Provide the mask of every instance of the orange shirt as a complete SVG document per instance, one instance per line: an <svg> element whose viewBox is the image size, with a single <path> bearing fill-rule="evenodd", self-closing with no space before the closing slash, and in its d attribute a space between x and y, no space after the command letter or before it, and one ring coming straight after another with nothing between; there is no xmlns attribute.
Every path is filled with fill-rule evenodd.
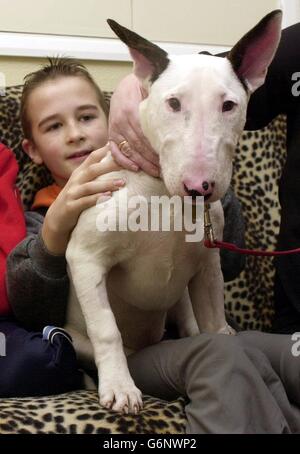
<svg viewBox="0 0 300 454"><path fill-rule="evenodd" d="M63 188L59 187L56 183L53 183L53 184L44 188L40 190L36 193L32 207L32 211L33 210L43 207L50 207L50 206L55 200L59 194L62 189Z"/></svg>

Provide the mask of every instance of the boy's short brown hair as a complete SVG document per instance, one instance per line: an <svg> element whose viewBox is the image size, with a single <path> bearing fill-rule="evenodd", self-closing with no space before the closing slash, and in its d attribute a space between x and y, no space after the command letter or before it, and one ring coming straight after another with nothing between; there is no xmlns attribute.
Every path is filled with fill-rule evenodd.
<svg viewBox="0 0 300 454"><path fill-rule="evenodd" d="M91 85L95 90L99 103L107 118L108 116L109 107L102 92L84 65L77 60L72 58L60 57L53 58L48 58L49 63L45 65L40 69L34 72L27 74L24 78L24 84L21 98L20 109L20 116L24 137L32 140L32 135L31 126L27 110L28 104L28 99L33 90L47 81L55 79L59 77L71 76L80 77L84 79L91 84Z"/></svg>

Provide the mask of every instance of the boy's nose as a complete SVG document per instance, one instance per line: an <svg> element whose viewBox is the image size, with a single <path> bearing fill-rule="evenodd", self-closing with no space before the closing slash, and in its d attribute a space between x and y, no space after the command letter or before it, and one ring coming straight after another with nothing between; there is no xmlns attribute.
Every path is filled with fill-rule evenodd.
<svg viewBox="0 0 300 454"><path fill-rule="evenodd" d="M67 134L67 141L70 142L78 142L84 140L85 136L84 132L80 126L75 125L71 125L68 127Z"/></svg>

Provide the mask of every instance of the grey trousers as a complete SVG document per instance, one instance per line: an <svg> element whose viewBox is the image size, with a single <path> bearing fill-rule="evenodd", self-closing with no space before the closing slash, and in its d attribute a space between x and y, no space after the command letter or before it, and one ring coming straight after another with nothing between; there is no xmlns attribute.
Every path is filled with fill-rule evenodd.
<svg viewBox="0 0 300 454"><path fill-rule="evenodd" d="M300 433L300 357L293 356L291 351L293 343L290 335L267 334L254 331L246 331L234 336L210 334L201 334L195 337L164 341L129 356L128 361L129 369L136 384L144 393L167 400L175 399L179 396L185 396L187 400L185 410L187 419L186 432L191 434L218 433L254 434L259 433L277 434L282 433Z"/></svg>

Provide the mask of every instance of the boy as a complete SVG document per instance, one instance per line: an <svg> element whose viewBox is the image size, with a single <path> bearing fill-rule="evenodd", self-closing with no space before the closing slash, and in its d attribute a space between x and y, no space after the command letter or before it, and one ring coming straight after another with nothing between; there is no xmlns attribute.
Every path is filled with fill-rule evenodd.
<svg viewBox="0 0 300 454"><path fill-rule="evenodd" d="M120 168L117 164L102 164L101 159L107 154L107 116L108 110L101 92L85 68L75 61L68 59L52 60L41 70L27 76L22 96L21 109L21 118L25 136L22 147L35 163L47 166L54 180L54 184L37 192L33 206L34 211L26 214L27 237L17 248L8 261L8 295L17 318L26 329L41 330L47 324L62 325L68 292L68 280L64 255L70 234L81 212L94 204L103 193L107 195L123 185L124 181L111 181L104 183L96 181L95 177ZM43 335L26 331L11 320L7 320L0 325L0 329L7 337L7 355L1 358L0 396L52 394L81 387L80 375L77 370L76 356L67 333L51 326L44 328ZM21 267L21 279L17 278ZM22 257L21 261L16 260L17 256Z"/></svg>

